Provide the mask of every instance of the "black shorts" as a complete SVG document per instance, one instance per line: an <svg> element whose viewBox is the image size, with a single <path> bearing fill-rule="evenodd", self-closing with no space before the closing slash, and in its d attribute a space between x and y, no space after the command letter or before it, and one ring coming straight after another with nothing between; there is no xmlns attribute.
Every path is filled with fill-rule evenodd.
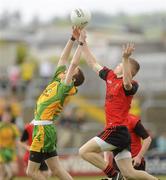
<svg viewBox="0 0 166 180"><path fill-rule="evenodd" d="M125 149L131 150L130 149L130 145L131 141L129 132L127 127L125 126L114 126L116 127L109 128L100 133L98 136L100 138L104 141L108 143L109 144L113 145L117 147L114 151L113 149L114 156L115 156L120 152Z"/></svg>
<svg viewBox="0 0 166 180"><path fill-rule="evenodd" d="M44 160L43 162L41 162L39 169L41 171L47 171L48 169L48 167L46 163L45 162Z"/></svg>
<svg viewBox="0 0 166 180"><path fill-rule="evenodd" d="M47 152L40 152L30 151L30 155L29 160L37 163L42 163L46 160L52 157L57 156L57 152L55 151L47 153L49 152L45 153Z"/></svg>

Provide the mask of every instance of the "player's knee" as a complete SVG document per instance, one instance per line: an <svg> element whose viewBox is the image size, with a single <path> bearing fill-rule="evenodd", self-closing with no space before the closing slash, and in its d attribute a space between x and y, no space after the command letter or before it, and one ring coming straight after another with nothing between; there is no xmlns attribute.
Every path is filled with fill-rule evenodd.
<svg viewBox="0 0 166 180"><path fill-rule="evenodd" d="M131 180L135 179L135 175L134 172L129 171L131 172L127 171L123 171L125 172L121 172L123 177L125 177L126 180Z"/></svg>
<svg viewBox="0 0 166 180"><path fill-rule="evenodd" d="M85 149L82 147L79 149L79 155L84 159L86 159L86 153L87 153Z"/></svg>
<svg viewBox="0 0 166 180"><path fill-rule="evenodd" d="M57 177L61 176L61 173L62 175L64 171L59 168L55 168L57 169L52 170L52 176L57 176Z"/></svg>
<svg viewBox="0 0 166 180"><path fill-rule="evenodd" d="M34 176L34 172L29 169L26 170L26 175L29 177L33 177Z"/></svg>

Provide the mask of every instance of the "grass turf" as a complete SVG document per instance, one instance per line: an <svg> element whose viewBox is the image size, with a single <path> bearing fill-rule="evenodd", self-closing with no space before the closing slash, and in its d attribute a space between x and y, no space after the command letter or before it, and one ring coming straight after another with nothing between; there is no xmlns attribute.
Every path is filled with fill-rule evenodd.
<svg viewBox="0 0 166 180"><path fill-rule="evenodd" d="M74 177L74 180L102 180L100 179L104 177L101 177L97 176L95 177ZM22 177L18 177L20 178L14 178L14 180L30 180L30 178ZM166 180L166 176L159 176L157 177L161 179L159 180ZM48 180L59 180L56 178L51 178Z"/></svg>

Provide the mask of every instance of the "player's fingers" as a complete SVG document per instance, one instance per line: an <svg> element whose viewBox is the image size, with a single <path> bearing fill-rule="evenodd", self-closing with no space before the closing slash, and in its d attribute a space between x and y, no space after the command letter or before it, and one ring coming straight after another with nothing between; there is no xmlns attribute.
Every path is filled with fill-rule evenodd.
<svg viewBox="0 0 166 180"><path fill-rule="evenodd" d="M125 51L126 47L125 43L123 46L122 44L122 50Z"/></svg>
<svg viewBox="0 0 166 180"><path fill-rule="evenodd" d="M131 48L134 49L135 49L135 43L131 42L130 45Z"/></svg>

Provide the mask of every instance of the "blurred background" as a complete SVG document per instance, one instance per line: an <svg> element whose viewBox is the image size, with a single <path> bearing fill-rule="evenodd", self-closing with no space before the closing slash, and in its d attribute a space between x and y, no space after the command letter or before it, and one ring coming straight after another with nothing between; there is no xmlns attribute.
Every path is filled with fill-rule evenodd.
<svg viewBox="0 0 166 180"><path fill-rule="evenodd" d="M89 45L100 63L112 68L121 61L122 45L127 42L135 42L136 49L133 55L140 63L141 69L136 78L140 82L139 90L132 104L131 113L140 116L143 123L151 135L153 139L151 146L147 155L147 170L152 173L157 174L166 174L166 127L165 123L166 117L166 15L166 7L165 0L147 0L146 2L142 0L121 0L111 1L93 0L89 1L71 0L70 1L64 0L59 1L47 0L26 1L16 0L0 0L0 118L6 106L10 106L12 110L12 122L16 124L21 134L26 123L29 123L33 119L34 107L37 98L50 80L53 74L60 55L68 39L71 35L71 24L69 15L72 9L79 7L89 9L92 14L92 18L87 28ZM91 166L82 160L76 155L79 147L88 140L102 130L105 121L104 108L105 86L104 82L97 77L95 73L91 71L82 58L81 65L84 72L86 81L79 89L78 95L70 99L66 105L63 113L57 122L59 138L58 139L58 153L63 156L62 161L68 171L75 175L95 175L100 174L99 170ZM25 173L20 169L19 176ZM21 157L19 161L21 164Z"/></svg>

